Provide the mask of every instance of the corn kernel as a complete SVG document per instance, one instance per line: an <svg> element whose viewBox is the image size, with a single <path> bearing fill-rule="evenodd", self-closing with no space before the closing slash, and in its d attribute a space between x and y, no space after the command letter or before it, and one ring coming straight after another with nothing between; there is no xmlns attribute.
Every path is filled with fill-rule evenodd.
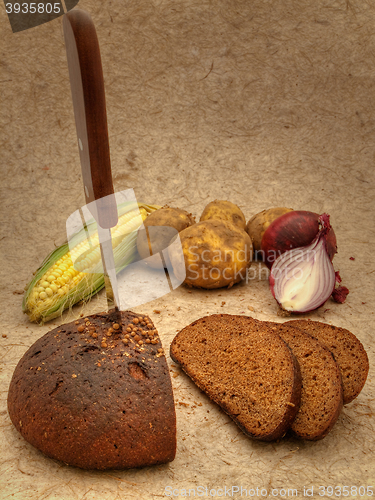
<svg viewBox="0 0 375 500"><path fill-rule="evenodd" d="M41 292L40 294L39 292L39 298L43 300L47 298L47 294L45 292Z"/></svg>

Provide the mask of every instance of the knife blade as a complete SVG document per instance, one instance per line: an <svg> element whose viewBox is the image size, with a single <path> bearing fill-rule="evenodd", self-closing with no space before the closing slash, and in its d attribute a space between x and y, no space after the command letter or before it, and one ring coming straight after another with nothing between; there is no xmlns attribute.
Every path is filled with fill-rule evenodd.
<svg viewBox="0 0 375 500"><path fill-rule="evenodd" d="M119 312L119 298L116 271L112 246L111 228L117 225L118 219L116 199L114 193L111 168L103 72L98 40L94 24L89 14L81 9L74 9L63 15L63 27L68 65L75 120L86 203L88 208L97 222L97 226L101 253L108 310L114 308L114 312Z"/></svg>

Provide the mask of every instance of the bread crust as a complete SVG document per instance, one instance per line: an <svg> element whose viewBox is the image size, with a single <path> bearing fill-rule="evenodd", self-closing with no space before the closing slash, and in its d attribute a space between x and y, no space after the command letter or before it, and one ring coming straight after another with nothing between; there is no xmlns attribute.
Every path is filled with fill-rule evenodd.
<svg viewBox="0 0 375 500"><path fill-rule="evenodd" d="M174 459L176 450L176 421L172 389L169 371L158 334L150 319L144 316L127 311L121 313L122 325L116 330L115 317L102 313L55 328L34 343L20 360L13 374L8 393L8 411L13 424L23 437L47 456L84 469L120 469L145 466L169 462ZM140 328L136 331L127 332L127 328ZM128 344L124 343L125 335L129 336Z"/></svg>

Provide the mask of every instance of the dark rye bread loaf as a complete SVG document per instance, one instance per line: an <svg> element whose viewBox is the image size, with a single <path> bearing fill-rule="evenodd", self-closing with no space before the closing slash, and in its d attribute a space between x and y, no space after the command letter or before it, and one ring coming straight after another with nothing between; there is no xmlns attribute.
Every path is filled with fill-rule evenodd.
<svg viewBox="0 0 375 500"><path fill-rule="evenodd" d="M172 359L177 362L195 383L202 390L229 415L249 437L269 441L282 437L294 419L299 407L301 394L301 378L298 365L291 351L283 340L267 326L250 317L221 314L216 314L199 319L180 331L172 341L170 352Z"/></svg>
<svg viewBox="0 0 375 500"><path fill-rule="evenodd" d="M315 337L331 351L341 371L343 386L343 401L346 405L356 398L361 391L366 381L369 369L369 363L367 354L362 344L356 336L346 329L308 319L309 320L294 320L286 322L305 331Z"/></svg>
<svg viewBox="0 0 375 500"><path fill-rule="evenodd" d="M302 378L302 388L300 408L290 429L293 434L301 438L311 440L318 440L326 436L336 422L343 406L343 390L340 370L330 351L314 337L300 329L288 324L266 322L289 345L299 364Z"/></svg>
<svg viewBox="0 0 375 500"><path fill-rule="evenodd" d="M8 411L14 426L28 442L50 457L84 469L119 469L146 466L168 462L174 460L176 448L176 420L170 375L157 331L149 318L128 311L121 313L122 324L115 323L115 317L105 312L55 328L34 343L20 360L14 372L8 395Z"/></svg>

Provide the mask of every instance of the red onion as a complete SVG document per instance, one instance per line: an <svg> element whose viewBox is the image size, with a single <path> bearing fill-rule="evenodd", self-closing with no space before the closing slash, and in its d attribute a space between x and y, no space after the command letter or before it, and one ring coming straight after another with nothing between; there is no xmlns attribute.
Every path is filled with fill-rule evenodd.
<svg viewBox="0 0 375 500"><path fill-rule="evenodd" d="M276 259L272 266L269 280L271 291L277 301L284 310L301 313L311 311L323 305L330 296L334 290L336 281L336 274L327 250L327 236L331 228L329 221L329 215L324 214L318 218L321 226L317 236L310 245L286 251Z"/></svg>
<svg viewBox="0 0 375 500"><path fill-rule="evenodd" d="M277 258L285 252L292 249L306 246L312 243L319 231L319 214L307 211L291 211L279 217L270 224L263 236L261 244L261 249L265 263L270 268ZM331 260L337 251L336 238L335 234L332 228L328 231L327 238L326 237L328 254Z"/></svg>

